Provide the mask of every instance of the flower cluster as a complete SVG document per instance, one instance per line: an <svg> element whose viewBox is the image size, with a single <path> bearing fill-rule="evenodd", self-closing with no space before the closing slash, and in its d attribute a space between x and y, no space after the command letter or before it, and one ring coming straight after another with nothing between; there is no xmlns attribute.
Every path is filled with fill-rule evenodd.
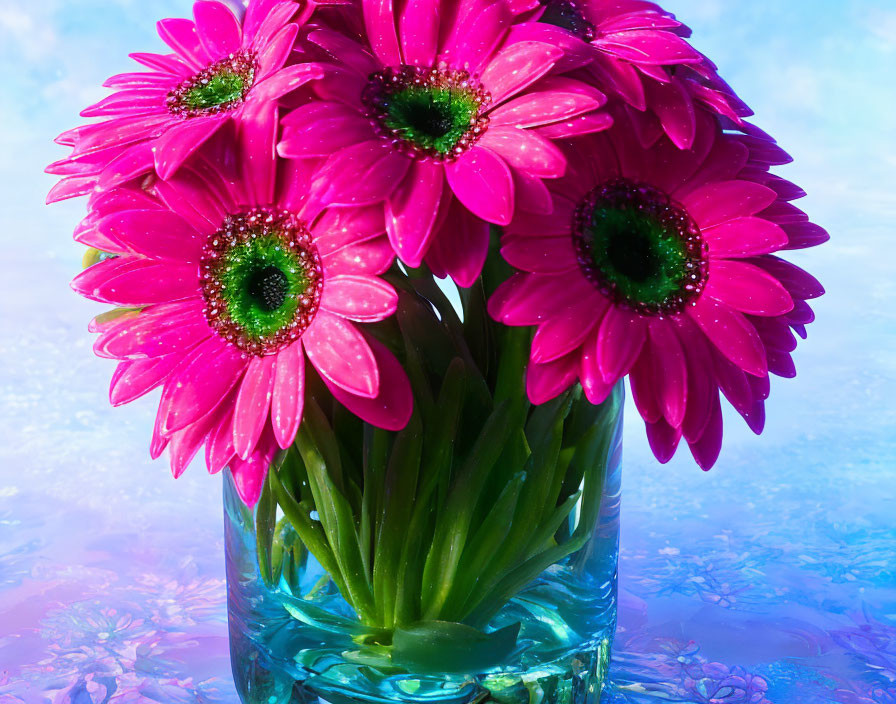
<svg viewBox="0 0 896 704"><path fill-rule="evenodd" d="M769 170L790 160L771 138L747 121L750 111L716 73L714 65L688 43L689 30L670 14L646 0L413 0L402 3L297 3L290 0L249 0L241 14L218 0L198 0L191 19L163 19L157 29L172 53L131 55L146 70L114 76L105 83L115 92L81 114L98 120L64 133L56 140L73 151L47 170L62 177L49 200L89 195L88 213L74 235L93 252L73 286L83 296L118 307L94 320L97 355L118 360L110 400L119 405L162 387L151 449L154 457L169 447L174 474L180 474L203 445L210 472L230 466L245 502L256 502L267 468L278 449L291 446L302 419L306 388L316 388L368 423L394 430L408 423L414 400L405 370L371 325L392 317L399 301L393 284L421 267L464 288L478 285L489 257L501 258L515 270L492 294L487 310L497 323L535 328L526 380L530 401L543 404L578 383L595 405L627 374L655 456L667 462L683 437L700 466L708 469L719 456L722 437L721 393L758 433L762 428L770 374L793 376L792 352L813 316L807 301L823 293L818 281L777 254L822 243L828 236L791 202L804 193Z"/></svg>

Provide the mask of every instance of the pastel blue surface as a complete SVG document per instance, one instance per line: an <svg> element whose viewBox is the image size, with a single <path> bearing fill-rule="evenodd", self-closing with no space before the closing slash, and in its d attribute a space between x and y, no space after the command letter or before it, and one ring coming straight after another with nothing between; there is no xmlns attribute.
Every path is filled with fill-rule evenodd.
<svg viewBox="0 0 896 704"><path fill-rule="evenodd" d="M896 248L896 92L896 11L891 0L752 0L671 0L665 4L695 29L695 44L718 63L723 74L758 113L758 120L797 160L780 171L811 193L801 204L835 237L828 246L793 257L825 283L829 294L817 304L818 320L796 356L800 377L774 382L766 433L758 439L731 417L722 458L712 473L700 473L684 451L664 468L651 459L639 420L630 413L627 429L623 525L621 622L615 659L613 702L669 701L767 704L895 704L896 700ZM53 181L40 170L65 153L50 140L77 121L77 110L105 93L99 86L107 75L128 69L127 52L158 48L151 29L156 18L187 14L187 0L43 0L35 2L0 1L0 200L2 248L0 374L0 703L208 702L234 704L227 651L220 478L209 478L198 464L177 482L147 454L155 397L118 410L107 406L106 390L112 364L92 357L85 323L98 309L68 291L82 253L69 237L84 204L41 205Z"/></svg>

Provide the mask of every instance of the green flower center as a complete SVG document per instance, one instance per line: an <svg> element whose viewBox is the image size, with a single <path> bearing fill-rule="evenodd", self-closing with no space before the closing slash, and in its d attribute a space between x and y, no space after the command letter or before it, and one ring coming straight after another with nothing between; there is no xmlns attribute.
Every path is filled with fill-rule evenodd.
<svg viewBox="0 0 896 704"><path fill-rule="evenodd" d="M287 213L274 214L261 209L227 219L223 229L209 238L202 262L203 290L206 301L206 316L213 328L223 337L245 351L258 356L272 353L299 338L313 319L319 305L322 286L322 275L320 261L309 234L302 224Z"/></svg>
<svg viewBox="0 0 896 704"><path fill-rule="evenodd" d="M577 209L574 220L573 237L582 270L597 288L620 304L646 315L675 314L702 292L706 279L706 248L696 225L684 209L671 201L666 195L649 186L619 179L600 186L589 193Z"/></svg>
<svg viewBox="0 0 896 704"><path fill-rule="evenodd" d="M483 113L490 100L488 93L466 72L447 69L422 69L418 67L402 66L396 69L387 69L372 76L363 96L369 115L384 136L390 138L397 147L409 153L441 160L455 158L471 147L484 132L489 120Z"/></svg>
<svg viewBox="0 0 896 704"><path fill-rule="evenodd" d="M589 42L593 41L596 35L596 29L593 24L586 19L576 3L570 0L542 0L544 10L538 21L565 29L585 41Z"/></svg>
<svg viewBox="0 0 896 704"><path fill-rule="evenodd" d="M218 61L185 81L168 95L168 108L171 113L179 116L190 117L213 114L233 109L244 101L254 82L256 65L254 57L247 54L240 54Z"/></svg>

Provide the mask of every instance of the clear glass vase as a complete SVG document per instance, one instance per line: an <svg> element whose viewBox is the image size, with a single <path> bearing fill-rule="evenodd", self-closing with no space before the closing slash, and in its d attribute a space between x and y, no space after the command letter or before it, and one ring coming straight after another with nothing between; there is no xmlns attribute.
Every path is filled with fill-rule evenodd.
<svg viewBox="0 0 896 704"><path fill-rule="evenodd" d="M329 502L327 485L339 498L338 481L309 473L290 479L289 459L272 468L260 505L250 510L240 500L228 471L225 481L226 554L231 652L235 685L244 704L278 704L322 700L329 702L406 702L597 703L604 685L615 626L621 468L620 463L623 390L621 383L601 406L591 406L576 388L554 403L551 462L545 462L535 442L521 467L499 466L513 461L509 443L489 472L510 481L483 482L467 539L425 563L423 556L436 551L439 515L452 511L452 483L464 480L452 475L449 485L427 492L425 473L400 501L408 504L403 519L383 527L364 507L375 486L357 487L355 505L362 506L335 534L325 528L335 502ZM376 546L384 531L391 531L398 543L417 547L393 560L398 575L377 592L380 564L387 559ZM362 557L353 576L328 562L360 537ZM357 592L368 582L378 604L363 607ZM548 405L530 408L525 433L535 434L539 416L532 414ZM300 500L309 483L317 492L304 495L323 504L316 511ZM432 595L447 588L447 596L433 612ZM371 439L369 426L356 439L365 449ZM550 520L540 521L539 500L550 508ZM392 608L384 621L379 602L385 599ZM314 456L314 443L302 456L307 464ZM386 478L383 496L397 489ZM331 551L316 541L331 541ZM470 559L452 559L457 552ZM427 501L425 510L412 510ZM300 503L306 511L297 518Z"/></svg>

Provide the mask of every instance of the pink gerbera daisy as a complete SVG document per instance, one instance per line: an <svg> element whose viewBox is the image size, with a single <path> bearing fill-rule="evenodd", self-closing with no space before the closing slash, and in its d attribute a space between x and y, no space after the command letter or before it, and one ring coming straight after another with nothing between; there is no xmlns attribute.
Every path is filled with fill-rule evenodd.
<svg viewBox="0 0 896 704"><path fill-rule="evenodd" d="M305 197L309 176L296 164L283 164L273 156L277 114L271 110L265 127L235 151L233 135L223 133L206 144L171 180L111 189L92 198L92 212L76 233L76 239L107 254L75 279L72 287L87 298L132 309L98 327L97 355L121 360L112 382L111 402L119 406L163 385L152 448L155 458L170 444L172 468L177 477L204 443L209 471L216 472L229 464L242 497L251 505L257 498L269 463L277 449L290 446L302 419L307 360L336 399L366 421L394 431L406 425L412 405L410 386L400 365L389 351L355 324L382 320L395 311L397 299L394 289L377 276L389 268L395 257L386 237L381 208L311 210Z"/></svg>
<svg viewBox="0 0 896 704"><path fill-rule="evenodd" d="M651 445L659 460L668 462L683 436L701 467L710 468L720 452L722 429L719 389L758 433L763 427L762 401L768 396L768 371L789 377L794 372L789 354L796 346L791 327L803 335L812 313L805 301L823 293L815 278L771 254L778 250L818 244L828 235L799 217L799 211L786 201L802 194L796 187L767 173L768 164L777 160L773 144L756 151L749 137L724 133L713 118L701 113L694 148L682 151L666 137L647 150L639 144L626 120L620 116L610 131L568 143L568 175L550 184L556 210L549 216L519 213L508 228L501 254L520 271L500 287L488 306L493 317L511 326L536 325L527 382L531 401L542 404L579 380L592 403L600 403L620 378L629 373L635 404L646 422Z"/></svg>
<svg viewBox="0 0 896 704"><path fill-rule="evenodd" d="M712 62L689 44L690 30L657 4L643 0L542 0L526 3L510 35L512 41L538 41L551 43L564 49L570 62L587 63L587 68L602 89L609 94L618 95L627 104L633 126L644 144L651 145L664 131L679 148L689 148L695 139L697 106L709 109L731 124L751 133L765 135L742 120L753 113L718 75Z"/></svg>
<svg viewBox="0 0 896 704"><path fill-rule="evenodd" d="M85 117L109 118L61 134L56 142L72 147L72 155L48 167L47 172L65 176L50 193L49 203L91 192L97 185L106 188L154 170L163 178L169 178L185 160L225 124L251 116L257 106L276 99L321 74L313 65L286 66L299 29L315 4L299 4L277 0L252 0L241 22L225 4L212 0L201 0L193 5L194 19L165 19L158 23L158 33L174 54L134 53L130 57L151 71L120 74L109 79L105 85L117 91L81 113Z"/></svg>
<svg viewBox="0 0 896 704"><path fill-rule="evenodd" d="M400 13L382 0L363 0L363 11L370 48L330 28L312 31L307 38L325 54L325 78L311 86L319 98L285 116L280 155L293 158L326 158L315 179L313 195L325 204L366 204L384 202L389 239L404 263L418 267L424 259L437 276L450 275L462 286L469 286L479 274L487 254L489 224L507 225L517 210L548 212L551 201L542 180L561 176L566 163L554 139L606 129L609 117L595 112L606 100L600 91L572 78L555 75L563 50L546 42L531 41L502 45L513 14L508 3L489 0L438 0L406 3Z"/></svg>

